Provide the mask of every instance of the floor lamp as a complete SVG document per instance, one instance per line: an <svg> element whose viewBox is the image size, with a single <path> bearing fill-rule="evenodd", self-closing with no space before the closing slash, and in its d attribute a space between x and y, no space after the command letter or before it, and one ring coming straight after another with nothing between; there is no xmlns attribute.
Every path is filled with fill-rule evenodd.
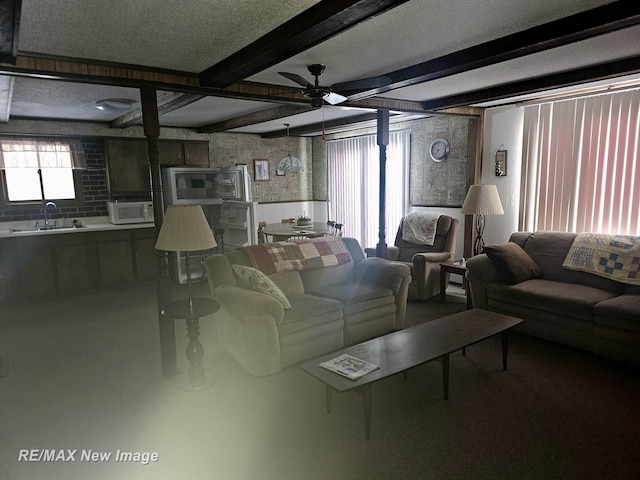
<svg viewBox="0 0 640 480"><path fill-rule="evenodd" d="M485 215L502 215L504 212L497 190L496 185L472 185L467 194L460 212L466 215L475 215L476 219L475 223L476 237L474 244L474 256L482 253L484 245L483 235L485 224Z"/></svg>
<svg viewBox="0 0 640 480"><path fill-rule="evenodd" d="M204 351L199 339L199 318L217 310L217 303L209 299L193 299L190 257L190 252L212 249L217 245L201 205L171 205L167 209L155 246L157 250L177 252L185 252L186 260L187 288L188 296L187 300L178 301L164 309L163 313L174 318L185 318L187 322L187 331L190 342L187 347L186 355L190 363L187 382L188 387L194 389L202 388L211 384L211 379L205 372L202 363Z"/></svg>

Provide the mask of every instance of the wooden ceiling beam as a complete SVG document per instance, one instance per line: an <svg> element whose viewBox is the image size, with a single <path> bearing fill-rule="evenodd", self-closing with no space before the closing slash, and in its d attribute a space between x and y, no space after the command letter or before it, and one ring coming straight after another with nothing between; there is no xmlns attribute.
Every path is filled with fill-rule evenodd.
<svg viewBox="0 0 640 480"><path fill-rule="evenodd" d="M640 56L618 61L535 78L452 96L423 101L422 105L427 110L436 110L469 105L504 99L520 95L532 94L555 88L574 86L590 81L607 80L625 75L640 73Z"/></svg>
<svg viewBox="0 0 640 480"><path fill-rule="evenodd" d="M0 62L15 63L17 54L22 0L0 0Z"/></svg>
<svg viewBox="0 0 640 480"><path fill-rule="evenodd" d="M157 99L157 110L159 116L181 108L203 98L204 95L185 94L181 93L165 92ZM115 119L110 124L110 128L125 128L129 126L143 124L143 116L142 107L134 109Z"/></svg>
<svg viewBox="0 0 640 480"><path fill-rule="evenodd" d="M286 129L269 132L261 135L262 138L276 138L283 137L288 135L293 136L298 136L307 135L325 130L337 128L339 127L374 121L377 119L377 113L373 112L342 119L336 119L303 126Z"/></svg>
<svg viewBox="0 0 640 480"><path fill-rule="evenodd" d="M406 2L408 0L322 0L316 4L220 62L208 68L200 74L200 81L203 86L223 88L283 61L324 41L356 25L361 22Z"/></svg>
<svg viewBox="0 0 640 480"><path fill-rule="evenodd" d="M310 105L308 106L280 105L280 106L248 114L235 117L231 119L202 126L197 129L197 133L211 133L224 131L274 120L297 114L304 113L313 109Z"/></svg>
<svg viewBox="0 0 640 480"><path fill-rule="evenodd" d="M401 88L495 64L590 38L627 27L640 24L640 3L636 0L621 0L544 24L427 61L382 75L392 79L388 85L348 95L350 100L357 100Z"/></svg>

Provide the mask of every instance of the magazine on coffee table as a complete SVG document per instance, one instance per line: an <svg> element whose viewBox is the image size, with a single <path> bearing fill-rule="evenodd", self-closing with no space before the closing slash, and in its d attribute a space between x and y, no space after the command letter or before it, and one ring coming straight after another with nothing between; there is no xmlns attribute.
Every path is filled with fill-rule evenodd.
<svg viewBox="0 0 640 480"><path fill-rule="evenodd" d="M352 356L348 354L343 354L335 358L319 364L324 368L344 376L352 380L356 380L369 373L379 368L379 366L361 359Z"/></svg>

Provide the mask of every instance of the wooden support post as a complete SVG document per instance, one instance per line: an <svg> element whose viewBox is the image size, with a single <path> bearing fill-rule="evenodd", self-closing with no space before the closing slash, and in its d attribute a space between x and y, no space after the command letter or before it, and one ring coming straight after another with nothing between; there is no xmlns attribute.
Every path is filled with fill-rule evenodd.
<svg viewBox="0 0 640 480"><path fill-rule="evenodd" d="M141 98L144 132L147 139L148 153L151 183L151 192L153 203L156 234L160 231L164 217L163 192L159 156L159 138L160 132L156 90L152 87L144 86L141 89ZM177 362L174 319L162 314L163 310L173 302L173 288L170 277L169 271L168 252L157 250L157 297L159 321L161 358L162 373L165 378L174 378L177 374Z"/></svg>
<svg viewBox="0 0 640 480"><path fill-rule="evenodd" d="M386 222L385 218L386 210L386 151L389 140L389 110L377 110L377 143L379 147L379 168L380 172L379 191L379 241L376 247L376 257L387 258L386 229Z"/></svg>

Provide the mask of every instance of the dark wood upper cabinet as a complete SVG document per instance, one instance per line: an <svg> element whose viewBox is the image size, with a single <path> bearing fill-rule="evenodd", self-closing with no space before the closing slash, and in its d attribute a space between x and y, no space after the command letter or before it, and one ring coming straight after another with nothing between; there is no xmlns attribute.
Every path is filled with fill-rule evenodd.
<svg viewBox="0 0 640 480"><path fill-rule="evenodd" d="M136 139L108 139L106 144L108 184L110 194L131 193L151 193L147 143L146 140Z"/></svg>
<svg viewBox="0 0 640 480"><path fill-rule="evenodd" d="M146 139L115 139L109 138L106 143L108 184L109 194L142 193L149 193L151 189L148 156L148 148ZM197 166L209 166L209 144L205 141L183 141L159 140L159 161L161 165L172 166L192 165Z"/></svg>
<svg viewBox="0 0 640 480"><path fill-rule="evenodd" d="M159 143L159 151L160 163L164 165L190 165L209 166L209 153L208 142L204 141L192 141L186 142L162 140Z"/></svg>

